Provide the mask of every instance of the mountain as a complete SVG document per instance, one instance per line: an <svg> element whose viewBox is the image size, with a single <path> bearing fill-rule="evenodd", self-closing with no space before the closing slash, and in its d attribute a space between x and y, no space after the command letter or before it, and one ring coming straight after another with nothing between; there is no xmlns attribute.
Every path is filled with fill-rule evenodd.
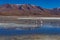
<svg viewBox="0 0 60 40"><path fill-rule="evenodd" d="M3 4L5 5L0 5L0 16L47 16L45 17L49 16L47 17L54 16L60 16L60 8L56 8L50 9L42 8L42 7L29 4Z"/></svg>

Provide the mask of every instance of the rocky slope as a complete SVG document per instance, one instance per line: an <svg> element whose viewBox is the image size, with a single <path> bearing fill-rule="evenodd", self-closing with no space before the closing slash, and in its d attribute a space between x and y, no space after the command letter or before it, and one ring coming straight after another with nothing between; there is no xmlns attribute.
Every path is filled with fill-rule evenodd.
<svg viewBox="0 0 60 40"><path fill-rule="evenodd" d="M21 4L23 5L15 4L3 4L5 5L0 5L0 16L47 16L45 17L49 16L47 17L54 16L60 16L60 9L58 8L50 9L46 9L39 6L32 5L28 4Z"/></svg>

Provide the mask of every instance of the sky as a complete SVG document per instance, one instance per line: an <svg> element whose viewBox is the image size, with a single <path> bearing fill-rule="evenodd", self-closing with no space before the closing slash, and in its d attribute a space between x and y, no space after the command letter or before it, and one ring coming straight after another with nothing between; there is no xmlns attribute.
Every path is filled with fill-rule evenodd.
<svg viewBox="0 0 60 40"><path fill-rule="evenodd" d="M30 4L40 6L44 8L58 8L56 7L60 8L60 0L0 0L0 5L3 4Z"/></svg>

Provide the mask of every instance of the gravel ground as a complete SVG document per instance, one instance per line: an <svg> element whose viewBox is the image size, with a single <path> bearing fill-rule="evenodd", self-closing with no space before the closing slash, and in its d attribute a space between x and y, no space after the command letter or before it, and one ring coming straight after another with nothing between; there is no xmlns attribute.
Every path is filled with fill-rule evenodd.
<svg viewBox="0 0 60 40"><path fill-rule="evenodd" d="M23 35L19 36L0 36L0 40L60 40L60 36L56 35Z"/></svg>

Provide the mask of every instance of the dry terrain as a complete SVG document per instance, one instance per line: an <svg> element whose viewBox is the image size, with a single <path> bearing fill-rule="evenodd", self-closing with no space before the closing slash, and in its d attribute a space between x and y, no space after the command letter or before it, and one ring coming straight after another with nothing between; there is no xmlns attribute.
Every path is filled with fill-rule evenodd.
<svg viewBox="0 0 60 40"><path fill-rule="evenodd" d="M58 35L23 35L19 36L0 36L0 40L60 40L60 36Z"/></svg>
<svg viewBox="0 0 60 40"><path fill-rule="evenodd" d="M47 17L52 17L50 16L56 17L60 17L60 8L55 8L49 9L43 8L39 6L28 4L23 4L19 5L15 4L3 4L5 5L0 5L0 16L34 16Z"/></svg>

